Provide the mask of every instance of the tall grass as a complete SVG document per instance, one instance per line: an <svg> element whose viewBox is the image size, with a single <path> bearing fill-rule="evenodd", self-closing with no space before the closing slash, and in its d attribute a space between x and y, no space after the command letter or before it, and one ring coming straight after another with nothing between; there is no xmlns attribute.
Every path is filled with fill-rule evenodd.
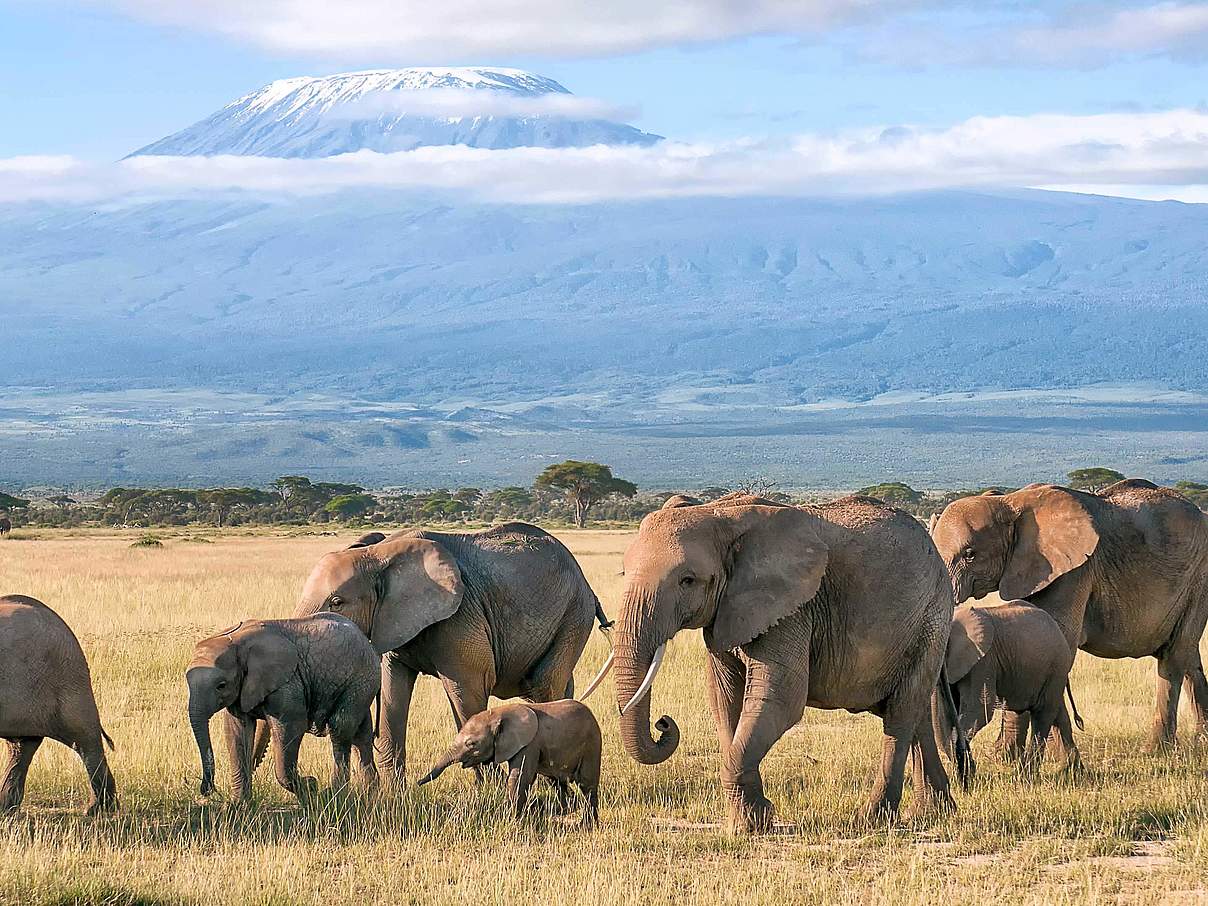
<svg viewBox="0 0 1208 906"><path fill-rule="evenodd" d="M591 702L606 735L600 830L590 834L546 813L512 821L496 785L476 788L468 772L449 772L438 783L366 800L359 795L321 798L304 811L261 770L255 806L240 811L220 795L205 803L195 796L200 772L184 710L183 670L195 639L247 617L288 615L310 565L345 538L213 534L210 543L165 534L162 548L130 547L136 535L45 531L37 539L0 542L0 593L20 592L42 598L74 627L89 657L102 718L118 747L111 757L123 811L94 820L79 816L87 794L82 767L73 752L48 743L37 756L22 813L0 821L0 903L300 903L305 904L570 902L579 905L670 902L783 903L936 903L994 899L1052 904L1095 901L1208 903L1208 748L1189 741L1190 715L1183 714L1185 745L1172 757L1148 757L1139 752L1153 704L1153 661L1077 660L1073 685L1089 729L1078 739L1090 773L1071 782L1050 773L1031 786L989 756L990 738L978 737L979 777L952 817L927 816L889 828L864 826L853 817L868 794L876 767L879 724L873 717L811 710L763 762L766 785L784 825L776 835L738 839L724 835L717 779L717 746L703 685L703 648L697 633L676 639L654 692L654 714L671 713L684 731L680 750L664 765L643 768L624 756L609 682ZM410 776L424 770L453 733L448 705L437 682L424 678L418 686L409 737ZM621 590L620 557L629 536L621 532L564 533L608 611L615 613ZM307 739L304 768L325 780L330 769L327 741ZM580 689L606 656L607 642L595 632L577 672Z"/></svg>

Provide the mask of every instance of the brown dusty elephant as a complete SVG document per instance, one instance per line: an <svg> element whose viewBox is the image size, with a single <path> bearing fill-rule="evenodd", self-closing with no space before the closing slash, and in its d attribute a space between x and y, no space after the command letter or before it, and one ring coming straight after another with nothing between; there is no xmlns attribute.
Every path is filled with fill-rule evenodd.
<svg viewBox="0 0 1208 906"><path fill-rule="evenodd" d="M1056 727L1065 757L1065 771L1077 772L1082 765L1062 695L1069 692L1069 674L1075 656L1057 622L1044 611L1023 601L1013 601L986 607L964 604L956 609L947 648L945 670L959 714L959 725L970 740L991 721L999 705L1008 711L1027 715L1031 733L1023 758L1023 770L1030 776L1040 765L1050 731ZM1069 696L1079 728L1083 725L1070 692Z"/></svg>
<svg viewBox="0 0 1208 906"><path fill-rule="evenodd" d="M414 684L419 673L439 677L448 695L457 727L487 707L489 696L547 701L573 696L573 671L589 637L593 620L609 625L575 558L556 538L535 526L510 522L478 533L402 532L383 539L375 533L350 548L324 555L307 579L295 614L300 616L326 610L340 613L354 620L383 657L380 725L377 744L382 771L398 782L404 778L406 726Z"/></svg>
<svg viewBox="0 0 1208 906"><path fill-rule="evenodd" d="M434 780L454 763L467 767L507 763L509 772L507 790L509 802L518 816L524 812L532 783L539 774L552 779L557 785L560 811L565 813L569 806L569 782L573 781L587 799L583 822L584 827L593 827L598 819L598 792L600 777L602 741L599 725L588 706L572 700L560 700L549 703L508 703L473 716L463 726L450 746L418 784L422 785Z"/></svg>
<svg viewBox="0 0 1208 906"><path fill-rule="evenodd" d="M226 710L226 733L235 798L246 801L251 795L253 723L259 718L271 726L277 779L281 786L301 799L314 791L315 780L299 776L297 764L301 740L308 732L331 738L333 761L332 788L340 789L348 784L351 752L355 746L367 787L376 785L371 706L380 689L380 659L356 624L337 614L321 614L306 618L268 621L250 620L198 643L185 675L189 689L188 714L202 764L201 794L207 795L214 790L214 760L208 722L217 712Z"/></svg>
<svg viewBox="0 0 1208 906"><path fill-rule="evenodd" d="M1053 485L1033 485L1009 494L988 494L963 498L948 504L935 525L934 540L947 565L957 600L980 598L995 590L1005 599L1024 599L1052 615L1073 647L1104 658L1153 656L1158 660L1157 700L1150 749L1163 749L1174 743L1180 687L1187 678L1201 734L1208 733L1208 683L1200 660L1199 643L1208 619L1208 519L1180 494L1143 480L1129 479L1092 494ZM1007 728L1006 738L1018 753L1026 727L1016 724Z"/></svg>
<svg viewBox="0 0 1208 906"><path fill-rule="evenodd" d="M10 757L0 790L0 812L16 810L23 800L26 777L33 758L45 738L55 739L77 751L88 773L91 790L88 815L118 807L115 783L102 744L114 745L101 726L86 658L74 633L54 611L35 598L12 594L0 598L0 735L9 743Z"/></svg>
<svg viewBox="0 0 1208 906"><path fill-rule="evenodd" d="M940 673L954 607L947 573L923 527L906 514L870 498L852 497L817 507L751 505L741 495L719 504L658 510L645 517L624 559L627 588L614 636L613 665L624 749L640 763L656 764L669 758L679 743L679 729L666 715L654 725L662 733L656 742L650 728L650 690L668 641L682 629L703 628L709 658L708 687L722 752L722 789L730 804L732 828L764 830L773 822L773 806L765 795L759 765L774 743L801 719L805 706L873 713L882 718L884 730L881 772L868 809L869 817L891 817L899 807L906 756L916 745L915 778L921 801L953 805L933 731L930 702ZM963 775L969 770L966 749L958 763Z"/></svg>

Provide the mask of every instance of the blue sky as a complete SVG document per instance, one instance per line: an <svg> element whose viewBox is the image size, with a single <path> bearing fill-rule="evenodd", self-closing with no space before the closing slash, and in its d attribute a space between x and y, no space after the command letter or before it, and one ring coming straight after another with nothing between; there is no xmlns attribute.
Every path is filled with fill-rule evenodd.
<svg viewBox="0 0 1208 906"><path fill-rule="evenodd" d="M293 0L262 0L263 18L240 10L247 3L143 0L0 2L0 123L0 157L61 154L105 162L200 119L229 101L278 77L419 64L517 66L551 76L578 94L640 109L637 126L683 141L715 141L896 124L942 127L978 116L1159 111L1208 105L1208 4L845 3L827 2L778 3L666 0L666 23L642 23L643 4L617 0L614 20L592 21L591 5L535 0L532 23L503 39L490 16L499 5L453 0L446 16L421 23L423 34L412 34L406 15L375 28L388 6L423 17L429 5L358 0L342 5L353 24L339 32ZM481 19L483 35L466 34Z"/></svg>

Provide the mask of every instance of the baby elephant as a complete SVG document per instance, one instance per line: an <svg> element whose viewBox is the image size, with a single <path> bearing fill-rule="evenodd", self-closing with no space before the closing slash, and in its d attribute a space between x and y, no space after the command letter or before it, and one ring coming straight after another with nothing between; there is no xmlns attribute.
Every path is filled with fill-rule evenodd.
<svg viewBox="0 0 1208 906"><path fill-rule="evenodd" d="M1023 770L1030 775L1038 769L1050 731L1056 725L1063 746L1068 772L1081 770L1081 762L1063 700L1075 654L1056 621L1044 611L1023 601L1011 601L1000 605L979 607L968 604L956 608L946 654L946 670L963 729L970 739L991 720L998 706L1030 717L1031 736L1023 752ZM1080 729L1083 722L1074 707L1074 715Z"/></svg>
<svg viewBox="0 0 1208 906"><path fill-rule="evenodd" d="M115 785L101 742L113 745L101 725L91 683L89 668L80 644L70 628L53 610L34 598L18 595L0 597L0 735L9 743L10 757L0 790L0 813L18 809L22 803L28 767L44 738L52 738L74 749L81 756L88 773L92 793L87 814L118 807Z"/></svg>
<svg viewBox="0 0 1208 906"><path fill-rule="evenodd" d="M538 774L552 778L557 786L560 809L566 811L570 781L574 781L586 796L587 802L583 825L592 828L598 820L598 793L601 759L601 733L595 717L586 705L568 699L545 703L511 703L474 715L466 721L450 747L418 784L425 784L436 778L455 762L467 767L507 762L509 773L507 788L508 798L518 816L524 812L532 782Z"/></svg>
<svg viewBox="0 0 1208 906"><path fill-rule="evenodd" d="M189 691L189 717L200 754L202 769L201 793L206 796L214 790L214 758L209 732L209 719L220 710L227 709L227 738L235 797L244 801L251 795L252 741L256 719L266 719L272 733L277 780L285 789L302 799L318 787L313 777L299 777L297 764L301 738L308 732L321 736L330 734L334 764L332 786L340 790L348 783L351 750L354 745L367 786L374 786L377 776L373 761L373 730L370 707L380 688L380 660L373 647L352 621L336 614L324 613L304 618L263 621L245 621L230 630L199 642L186 674Z"/></svg>

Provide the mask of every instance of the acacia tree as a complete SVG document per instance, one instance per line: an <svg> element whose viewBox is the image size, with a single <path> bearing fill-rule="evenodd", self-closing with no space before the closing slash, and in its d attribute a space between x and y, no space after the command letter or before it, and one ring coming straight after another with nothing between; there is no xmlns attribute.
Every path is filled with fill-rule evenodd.
<svg viewBox="0 0 1208 906"><path fill-rule="evenodd" d="M1125 476L1121 473L1111 469L1100 467L1092 467L1090 468L1077 469L1067 473L1069 487L1095 493L1116 482L1123 480Z"/></svg>
<svg viewBox="0 0 1208 906"><path fill-rule="evenodd" d="M614 477L609 466L597 463L569 460L562 463L550 465L536 478L533 486L537 489L547 489L561 492L574 507L576 525L581 528L585 527L588 512L594 504L611 495L616 495L631 498L637 494L637 486L629 481Z"/></svg>

